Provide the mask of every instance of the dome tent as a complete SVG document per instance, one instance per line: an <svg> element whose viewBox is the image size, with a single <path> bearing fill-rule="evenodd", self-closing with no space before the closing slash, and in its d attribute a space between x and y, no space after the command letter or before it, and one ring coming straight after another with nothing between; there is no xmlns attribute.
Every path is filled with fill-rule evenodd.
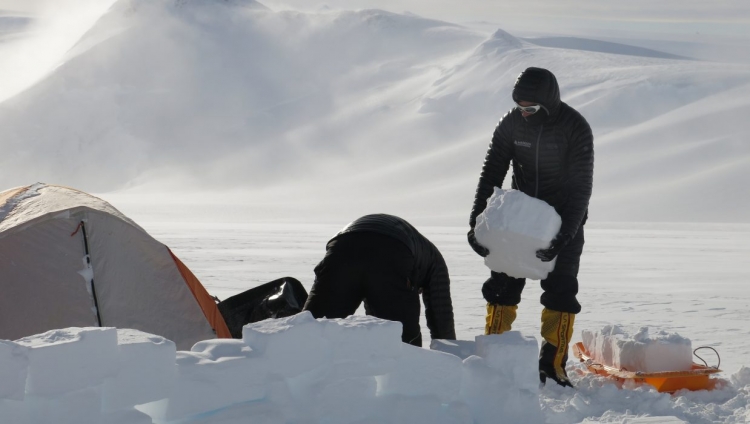
<svg viewBox="0 0 750 424"><path fill-rule="evenodd" d="M0 194L0 339L12 340L58 328L100 326L136 329L165 337L175 342L178 349L187 350L196 342L217 337L232 337L213 299L189 269L166 247L105 201L80 191L64 187L39 183L34 185L6 190Z"/></svg>

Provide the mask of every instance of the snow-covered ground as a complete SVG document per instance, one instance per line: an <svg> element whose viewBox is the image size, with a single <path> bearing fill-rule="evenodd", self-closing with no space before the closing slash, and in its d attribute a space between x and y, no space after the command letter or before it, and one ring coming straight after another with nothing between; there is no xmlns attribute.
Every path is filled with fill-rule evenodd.
<svg viewBox="0 0 750 424"><path fill-rule="evenodd" d="M175 251L214 295L224 298L282 276L294 276L308 288L327 240L347 222L367 213L388 212L411 221L440 248L449 264L458 338L470 341L484 329L484 305L479 288L489 272L465 242L466 223L484 153L498 118L513 105L509 94L518 72L529 66L549 67L559 78L563 99L587 117L595 133L595 183L580 277L582 312L576 319L576 334L614 324L670 331L720 351L726 384L716 391L669 396L642 388L625 388L570 370L576 391L551 386L533 394L544 422L750 423L750 372L746 358L750 346L749 225L750 209L750 63L747 3L741 0L714 3L640 0L602 6L598 1L545 2L466 0L459 9L449 1L331 0L325 3L303 0L0 0L0 190L41 181L98 193ZM106 330L81 346L112 353L92 358L83 351L40 350L32 386L0 386L0 422L18 422L24 416L43 422L165 423L171 419L154 409L121 409L167 393L157 384L144 391L137 378L171 380L160 364L171 364L169 342L126 333L119 343ZM319 387L332 404L348 403L389 412L374 419L397 422L459 422L488 412L465 397L430 397L457 389L455 384L415 378L420 395L396 392L374 401L372 380L343 383L313 375L244 393L242 384L228 378L247 351L241 344L206 343L190 353L176 353L179 364L199 382L173 400L185 423L284 422L284 399L311 400L304 390L285 398L279 387ZM425 366L447 367L469 376L481 370L491 385L472 399L529 383L505 379L478 362L461 363L420 350ZM528 283L514 328L538 339L540 312L538 283ZM534 421L536 414L517 405L504 404L506 421ZM62 332L26 344L54 346L76 334ZM91 368L58 380L63 365L88 363ZM355 422L351 415L317 416L325 422ZM17 362L0 362L0 377L17 369ZM373 350L389 344L386 336L370 340ZM310 341L302 336L282 340L293 345ZM209 370L228 362L221 375ZM206 395L220 387L224 398ZM349 371L366 372L360 363ZM124 380L100 380L119 374Z"/></svg>

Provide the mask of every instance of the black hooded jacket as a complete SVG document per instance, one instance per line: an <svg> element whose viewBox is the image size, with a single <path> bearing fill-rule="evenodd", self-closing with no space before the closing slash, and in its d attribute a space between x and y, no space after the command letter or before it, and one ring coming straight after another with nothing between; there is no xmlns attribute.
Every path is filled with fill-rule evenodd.
<svg viewBox="0 0 750 424"><path fill-rule="evenodd" d="M556 209L562 220L561 232L573 237L586 219L589 201L592 192L594 159L592 131L588 123L577 111L560 100L559 86L553 74L549 70L538 68L527 68L519 77L514 87L513 98L516 102L525 101L537 103L544 107L526 119L516 107L506 113L501 119L494 132L479 180L469 224L474 227L478 215L486 208L487 200L493 193L495 187L501 186L512 161L513 167L512 188L520 190L528 195L545 201Z"/></svg>
<svg viewBox="0 0 750 424"><path fill-rule="evenodd" d="M355 232L374 232L388 236L400 241L407 246L414 256L414 266L410 279L414 290L421 289L427 323L432 339L444 339L455 340L454 318L450 293L450 281L447 266L440 252L433 244L406 221L398 217L385 214L375 214L362 217L350 223L335 236L332 240L343 234Z"/></svg>

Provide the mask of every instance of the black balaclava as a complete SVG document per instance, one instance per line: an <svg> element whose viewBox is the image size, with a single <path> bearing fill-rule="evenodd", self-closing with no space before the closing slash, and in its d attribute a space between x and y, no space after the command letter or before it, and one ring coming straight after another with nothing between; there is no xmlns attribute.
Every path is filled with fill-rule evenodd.
<svg viewBox="0 0 750 424"><path fill-rule="evenodd" d="M512 97L515 102L526 101L537 103L543 106L539 111L534 114L524 118L529 123L535 125L543 124L557 115L560 107L560 95L558 83L554 75L548 70L542 68L530 67L523 71L519 76L514 86Z"/></svg>

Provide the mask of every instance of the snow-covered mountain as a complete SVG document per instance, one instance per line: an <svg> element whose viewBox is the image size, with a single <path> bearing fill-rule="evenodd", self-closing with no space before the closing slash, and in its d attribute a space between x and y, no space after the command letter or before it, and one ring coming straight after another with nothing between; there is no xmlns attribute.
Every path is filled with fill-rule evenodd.
<svg viewBox="0 0 750 424"><path fill-rule="evenodd" d="M469 209L485 150L498 118L513 105L509 95L518 72L529 66L547 67L558 76L564 100L581 111L591 124L596 136L596 167L592 220L745 221L750 214L748 123L743 117L750 108L750 66L687 60L633 48L625 56L615 43L580 44L565 38L561 44L520 39L500 29L490 35L450 23L376 10L303 12L272 10L253 0L200 1L196 0L118 0L94 23L43 80L0 104L0 126L3 130L0 186L7 187L42 181L65 184L91 191L144 190L159 192L165 187L182 192L231 190L253 204L284 206L291 196L309 203L309 216L350 218L359 213L387 211L438 223L463 224Z"/></svg>

